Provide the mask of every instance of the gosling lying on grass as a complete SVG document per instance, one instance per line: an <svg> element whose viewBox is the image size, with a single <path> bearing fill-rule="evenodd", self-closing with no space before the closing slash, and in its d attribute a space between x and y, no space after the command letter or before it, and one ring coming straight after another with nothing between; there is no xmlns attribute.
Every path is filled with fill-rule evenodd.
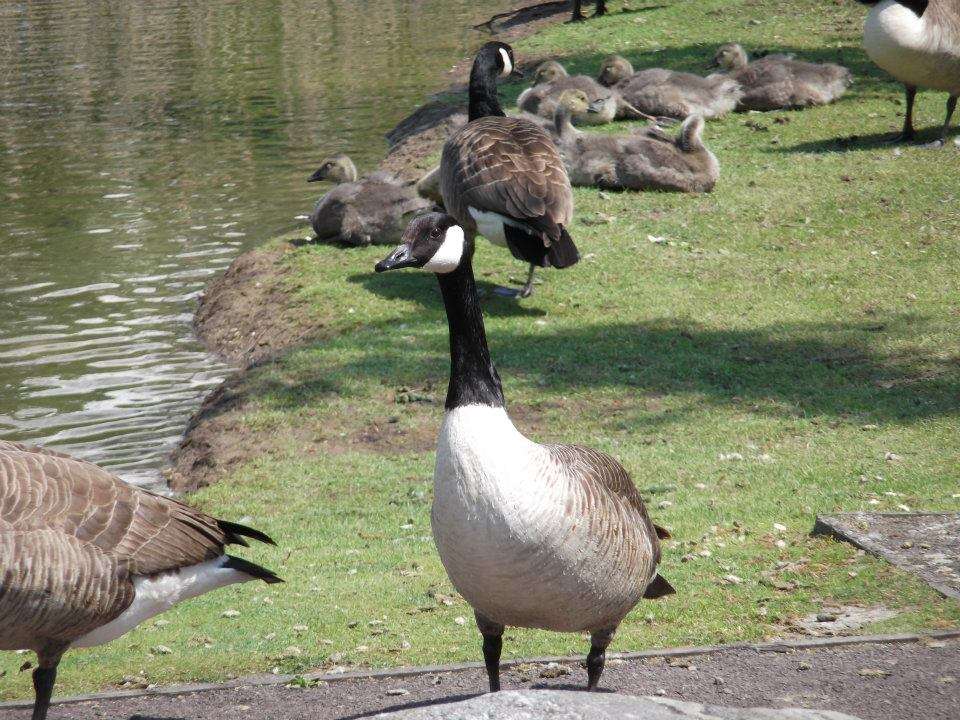
<svg viewBox="0 0 960 720"><path fill-rule="evenodd" d="M705 78L695 74L659 68L649 68L636 73L629 61L618 55L610 55L603 61L598 78L599 83L618 91L625 101L642 112L681 120L696 113L706 119L718 118L734 110L742 94L742 90L736 80L720 75L712 75Z"/></svg>
<svg viewBox="0 0 960 720"><path fill-rule="evenodd" d="M852 75L847 68L834 64L816 64L794 60L791 55L779 54L769 55L751 62L743 48L734 42L720 46L712 63L723 71L710 77L734 79L741 87L743 92L737 105L737 111L752 110L765 111L783 109L795 109L831 103L840 97L852 82Z"/></svg>
<svg viewBox="0 0 960 720"><path fill-rule="evenodd" d="M637 119L656 120L656 118L641 111L624 100L619 91L604 87L590 77L583 75L570 76L560 63L553 61L547 61L539 65L535 73L534 86L526 90L518 97L517 106L521 111L552 120L560 97L566 90L578 90L584 93L595 108L591 113L579 112L573 113L573 121L578 124L606 124L618 119Z"/></svg>
<svg viewBox="0 0 960 720"><path fill-rule="evenodd" d="M572 186L594 186L605 189L654 190L689 192L710 192L719 178L719 164L715 156L702 143L703 117L693 114L685 120L676 139L652 126L637 133L628 135L603 135L583 133L575 129L570 121L571 113L590 108L585 93L574 90L563 93L555 114L556 140Z"/></svg>
<svg viewBox="0 0 960 720"><path fill-rule="evenodd" d="M318 241L360 246L375 244L397 244L411 215L428 207L430 203L418 195L412 183L406 183L387 173L378 172L359 179L355 165L347 155L337 154L324 160L319 169L310 176L308 182L328 180L338 184L317 201L310 220Z"/></svg>

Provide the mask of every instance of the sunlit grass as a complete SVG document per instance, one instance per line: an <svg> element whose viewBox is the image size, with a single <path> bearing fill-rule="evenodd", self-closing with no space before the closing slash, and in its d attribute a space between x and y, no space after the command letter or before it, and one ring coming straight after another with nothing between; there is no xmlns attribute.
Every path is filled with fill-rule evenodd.
<svg viewBox="0 0 960 720"><path fill-rule="evenodd" d="M615 642L615 650L767 638L786 632L790 619L832 603L883 604L899 615L865 631L928 629L958 624L960 609L915 579L842 544L809 537L815 513L839 510L960 509L960 453L957 418L960 407L960 234L958 150L885 147L879 139L899 126L900 88L869 64L859 46L860 5L850 2L677 2L575 26L557 26L518 44L518 53L557 54L573 69L593 73L607 51L625 52L640 66L653 63L702 72L717 43L738 39L750 48L789 49L808 59L842 60L854 69L858 82L838 104L801 112L737 115L709 124L704 137L722 162L722 178L711 195L613 194L576 190L577 218L571 231L585 258L572 270L543 272L534 297L519 303L490 296L484 300L491 349L519 427L536 439L591 444L618 456L649 496L654 518L672 528L675 540L666 545L663 572L679 591L672 599L642 605L627 620ZM433 435L439 425L448 367L446 327L434 278L415 273L374 276L371 266L386 250L305 246L288 255L305 312L324 315L331 338L252 372L245 383L251 397L238 421L277 439L277 450L190 499L222 517L242 518L276 536L282 547L244 553L283 574L287 585L234 587L189 603L104 648L70 653L62 666L60 692L94 690L133 675L154 683L351 664L386 666L478 659L480 651L469 608L454 595L434 552L429 527ZM581 637L510 629L506 656L584 652ZM483 288L523 274L522 266L483 242L475 259ZM930 140L941 119L944 96L921 93L916 122ZM16 671L23 658L0 659L5 697L28 695L29 677ZM397 403L407 388L434 403ZM392 439L384 454L374 440L386 432Z"/></svg>

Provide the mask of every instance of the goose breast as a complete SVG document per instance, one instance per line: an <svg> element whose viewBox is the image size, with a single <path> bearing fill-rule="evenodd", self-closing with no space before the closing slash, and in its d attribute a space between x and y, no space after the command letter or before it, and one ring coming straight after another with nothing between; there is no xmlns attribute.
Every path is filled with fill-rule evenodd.
<svg viewBox="0 0 960 720"><path fill-rule="evenodd" d="M638 602L654 573L660 550L653 527L627 473L610 457L576 446L536 445L517 431L502 408L468 406L450 410L445 417L438 446L432 526L440 557L455 587L474 608L491 620L508 625L563 631L586 631L614 626Z"/></svg>

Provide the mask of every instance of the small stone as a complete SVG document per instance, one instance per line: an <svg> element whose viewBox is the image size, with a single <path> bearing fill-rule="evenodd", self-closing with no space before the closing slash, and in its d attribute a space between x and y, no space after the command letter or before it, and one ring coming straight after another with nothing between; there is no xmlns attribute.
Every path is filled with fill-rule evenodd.
<svg viewBox="0 0 960 720"><path fill-rule="evenodd" d="M863 677L880 678L889 676L892 672L877 668L861 668L858 672L859 675Z"/></svg>
<svg viewBox="0 0 960 720"><path fill-rule="evenodd" d="M775 546L780 549L784 549L787 545L786 541L782 540L783 539L779 539L775 541Z"/></svg>
<svg viewBox="0 0 960 720"><path fill-rule="evenodd" d="M911 541L905 541L901 543L900 547L903 549L911 549L914 545L915 544Z"/></svg>
<svg viewBox="0 0 960 720"><path fill-rule="evenodd" d="M241 613L235 609L228 609L221 612L221 617L226 618L234 618L240 616Z"/></svg>
<svg viewBox="0 0 960 720"><path fill-rule="evenodd" d="M816 617L817 622L826 623L835 622L837 619L837 615L833 613L818 613Z"/></svg>
<svg viewBox="0 0 960 720"><path fill-rule="evenodd" d="M697 483L694 485L695 489L701 490L705 490L707 489L707 485L703 483Z"/></svg>
<svg viewBox="0 0 960 720"><path fill-rule="evenodd" d="M386 696L402 696L409 695L410 691L404 688L391 688L386 691Z"/></svg>
<svg viewBox="0 0 960 720"><path fill-rule="evenodd" d="M662 500L657 504L658 509L668 509L666 508L672 507L673 503L671 501L667 500Z"/></svg>
<svg viewBox="0 0 960 720"><path fill-rule="evenodd" d="M462 616L458 616L454 618L454 623L460 626L464 626L466 623L466 618Z"/></svg>
<svg viewBox="0 0 960 720"><path fill-rule="evenodd" d="M539 671L539 677L550 679L559 677L570 674L570 668L555 662L550 662Z"/></svg>
<svg viewBox="0 0 960 720"><path fill-rule="evenodd" d="M805 671L811 669L811 665L810 663L805 661L801 661L798 665L798 670L803 671Z"/></svg>
<svg viewBox="0 0 960 720"><path fill-rule="evenodd" d="M743 582L742 578L732 574L728 574L723 577L723 581L728 584L734 585L738 585Z"/></svg>
<svg viewBox="0 0 960 720"><path fill-rule="evenodd" d="M786 526L780 523L773 523L773 527L776 531L781 533L786 532L787 528Z"/></svg>
<svg viewBox="0 0 960 720"><path fill-rule="evenodd" d="M164 645L158 645L151 649L154 654L161 655L168 655L173 653L172 649Z"/></svg>
<svg viewBox="0 0 960 720"><path fill-rule="evenodd" d="M894 462L902 460L902 456L892 452L886 452L884 457L886 461L890 462Z"/></svg>

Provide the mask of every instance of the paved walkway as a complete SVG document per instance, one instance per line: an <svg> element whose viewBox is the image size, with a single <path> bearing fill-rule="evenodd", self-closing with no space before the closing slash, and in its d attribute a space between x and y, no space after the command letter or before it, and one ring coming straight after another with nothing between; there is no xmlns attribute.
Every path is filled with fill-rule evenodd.
<svg viewBox="0 0 960 720"><path fill-rule="evenodd" d="M607 690L636 695L660 694L679 699L727 706L801 706L842 711L866 720L958 720L960 716L960 638L879 644L870 643L780 652L734 649L714 654L686 657L615 661L609 663L601 684ZM72 720L100 718L255 720L315 720L359 718L385 710L462 699L483 692L486 678L479 668L462 671L394 678L344 679L304 689L281 686L244 686L178 695L125 698L54 705L49 720ZM533 665L511 668L504 673L504 688L533 687L580 688L585 680L585 670L573 664L564 667ZM29 717L28 709L0 709L0 720L18 720Z"/></svg>

